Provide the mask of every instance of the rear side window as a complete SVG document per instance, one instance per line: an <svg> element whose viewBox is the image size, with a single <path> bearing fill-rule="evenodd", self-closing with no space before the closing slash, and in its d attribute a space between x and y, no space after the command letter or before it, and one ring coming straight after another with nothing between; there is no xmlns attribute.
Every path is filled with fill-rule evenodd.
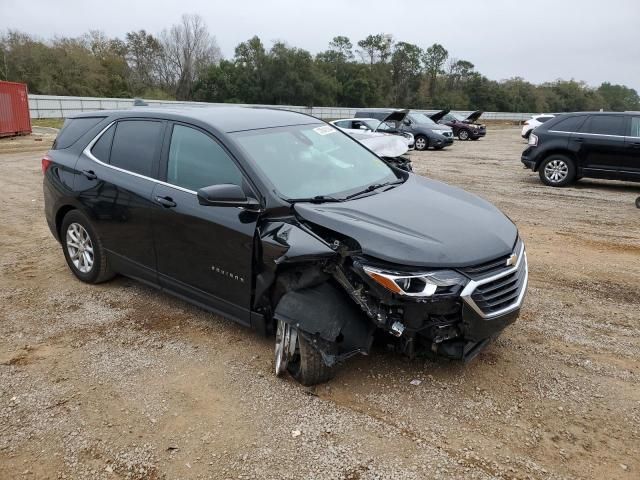
<svg viewBox="0 0 640 480"><path fill-rule="evenodd" d="M580 115L576 116L572 116L567 118L562 119L549 128L554 131L573 132L577 132L580 127L586 118L586 115Z"/></svg>
<svg viewBox="0 0 640 480"><path fill-rule="evenodd" d="M620 115L593 115L586 121L580 131L583 133L624 136L625 134L625 117Z"/></svg>
<svg viewBox="0 0 640 480"><path fill-rule="evenodd" d="M335 125L341 128L351 128L351 121L338 121L334 123L337 124Z"/></svg>
<svg viewBox="0 0 640 480"><path fill-rule="evenodd" d="M115 125L112 125L109 129L102 134L91 150L91 153L99 160L105 163L109 162L111 147L115 131Z"/></svg>
<svg viewBox="0 0 640 480"><path fill-rule="evenodd" d="M631 131L630 136L635 137L639 137L640 139L640 117L632 117L631 122Z"/></svg>
<svg viewBox="0 0 640 480"><path fill-rule="evenodd" d="M140 174L145 176L152 177L153 166L158 150L163 123L159 121L139 120L124 120L118 122L116 127L110 154L110 164L128 171Z"/></svg>
<svg viewBox="0 0 640 480"><path fill-rule="evenodd" d="M209 136L198 130L180 125L174 125L170 146L167 170L167 182L187 189L195 191L202 187L219 184L233 184L242 186L242 174L232 159L220 145Z"/></svg>
<svg viewBox="0 0 640 480"><path fill-rule="evenodd" d="M54 150L67 148L71 146L83 135L100 122L106 117L94 117L74 118L65 120L64 124L55 141L53 147Z"/></svg>

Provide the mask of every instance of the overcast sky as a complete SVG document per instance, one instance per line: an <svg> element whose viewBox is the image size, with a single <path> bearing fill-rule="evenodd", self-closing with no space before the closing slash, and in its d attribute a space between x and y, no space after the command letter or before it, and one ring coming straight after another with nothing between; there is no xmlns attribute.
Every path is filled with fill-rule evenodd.
<svg viewBox="0 0 640 480"><path fill-rule="evenodd" d="M354 43L371 33L391 33L395 39L414 43L424 48L436 42L445 46L453 57L471 61L482 74L497 80L519 76L536 83L562 78L583 80L593 86L605 81L625 84L640 91L640 0L341 0L207 0L0 0L0 30L17 29L46 38L56 35L77 36L91 29L100 29L109 35L123 37L127 31L143 29L155 33L177 21L182 13L198 13L203 17L214 35L225 57L232 57L235 45L257 34L268 47L275 40L284 40L290 45L307 49L314 53L326 49L331 37L346 34Z"/></svg>

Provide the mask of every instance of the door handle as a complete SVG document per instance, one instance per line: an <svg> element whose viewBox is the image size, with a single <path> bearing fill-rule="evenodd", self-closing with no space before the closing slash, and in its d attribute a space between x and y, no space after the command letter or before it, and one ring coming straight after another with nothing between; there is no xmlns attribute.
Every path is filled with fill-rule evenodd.
<svg viewBox="0 0 640 480"><path fill-rule="evenodd" d="M156 196L155 198L156 202L160 204L166 208L169 208L176 207L177 204L173 201L171 197L167 197L167 196L164 197L160 196Z"/></svg>
<svg viewBox="0 0 640 480"><path fill-rule="evenodd" d="M82 174L88 179L90 180L94 180L97 179L97 175L91 170L82 170Z"/></svg>

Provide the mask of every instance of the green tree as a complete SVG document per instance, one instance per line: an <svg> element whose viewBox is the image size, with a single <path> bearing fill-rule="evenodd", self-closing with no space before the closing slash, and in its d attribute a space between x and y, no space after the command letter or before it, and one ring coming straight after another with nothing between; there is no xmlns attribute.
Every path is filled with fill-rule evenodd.
<svg viewBox="0 0 640 480"><path fill-rule="evenodd" d="M443 67L448 57L448 51L441 45L436 43L429 47L428 47L424 53L422 58L429 86L429 95L432 100L435 98L437 85L437 76L444 73Z"/></svg>

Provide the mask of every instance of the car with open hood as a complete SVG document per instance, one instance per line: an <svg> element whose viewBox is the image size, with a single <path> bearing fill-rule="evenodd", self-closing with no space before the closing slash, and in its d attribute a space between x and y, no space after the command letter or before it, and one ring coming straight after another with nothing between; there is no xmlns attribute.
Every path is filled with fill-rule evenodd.
<svg viewBox="0 0 640 480"><path fill-rule="evenodd" d="M442 125L446 125L452 128L454 136L461 140L477 140L486 135L486 125L477 122L480 117L483 113L482 111L476 111L466 116L452 112L448 109L430 115L430 118L435 122Z"/></svg>
<svg viewBox="0 0 640 480"><path fill-rule="evenodd" d="M67 119L50 152L42 159L45 217L73 275L82 282L96 284L121 273L275 338L274 368L277 375L288 373L305 385L327 381L335 373L336 365L352 356L370 353L376 331L407 356L434 355L469 361L518 317L527 286L527 256L516 226L492 204L466 191L392 167L344 132L314 117L290 111L241 107L150 109L85 113Z"/></svg>
<svg viewBox="0 0 640 480"><path fill-rule="evenodd" d="M357 111L354 118L375 118L383 122L387 125L393 125L394 129L401 132L411 133L415 139L415 149L420 151L432 148L439 150L453 144L453 133L450 127L439 125L424 114L413 110L381 109L367 109Z"/></svg>

